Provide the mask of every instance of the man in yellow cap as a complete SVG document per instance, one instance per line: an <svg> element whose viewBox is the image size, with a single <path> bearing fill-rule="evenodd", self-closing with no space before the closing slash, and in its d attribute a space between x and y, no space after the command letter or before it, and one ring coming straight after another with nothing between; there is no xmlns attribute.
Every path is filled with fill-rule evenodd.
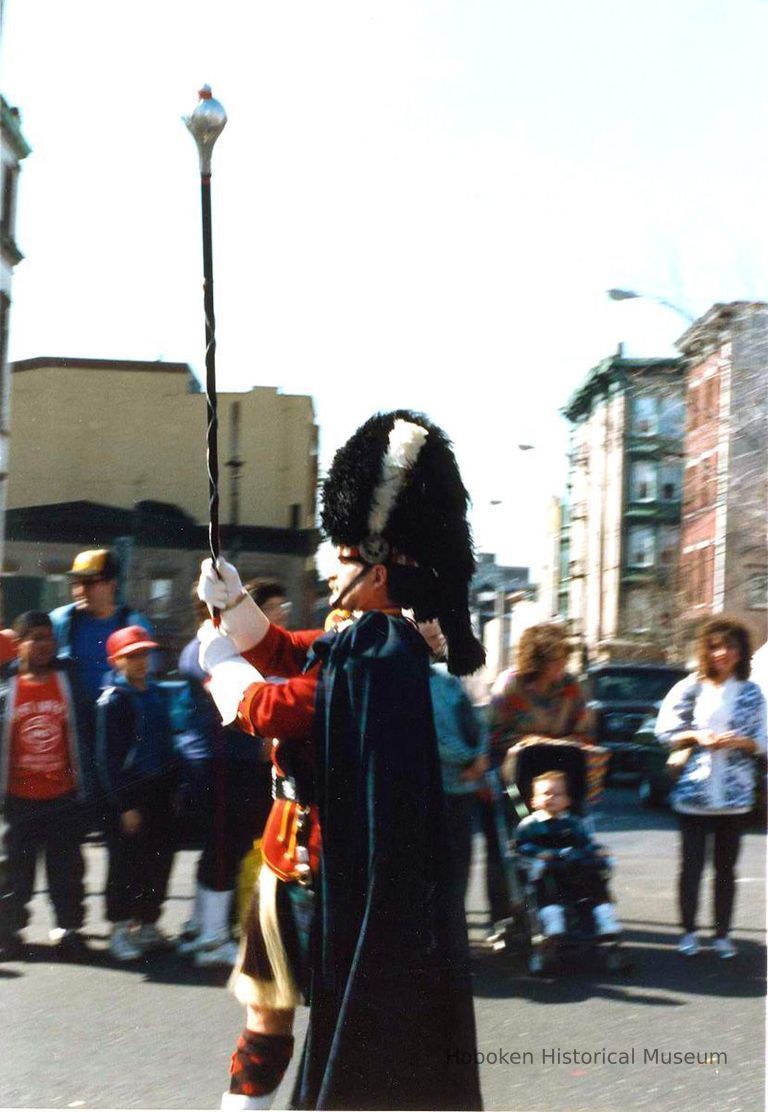
<svg viewBox="0 0 768 1112"><path fill-rule="evenodd" d="M106 651L106 639L118 629L131 625L141 625L150 635L153 631L148 620L142 615L117 601L119 563L114 553L109 548L87 550L78 553L68 574L73 602L50 612L61 658L70 659L85 694L94 706L99 695L105 674L109 669Z"/></svg>

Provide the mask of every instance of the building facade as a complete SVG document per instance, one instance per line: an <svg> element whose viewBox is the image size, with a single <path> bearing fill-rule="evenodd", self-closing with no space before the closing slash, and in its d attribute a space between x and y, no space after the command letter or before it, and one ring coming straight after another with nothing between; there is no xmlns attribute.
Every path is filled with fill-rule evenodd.
<svg viewBox="0 0 768 1112"><path fill-rule="evenodd" d="M37 591L52 606L67 589L64 575L75 552L87 546L116 545L129 569L129 600L147 611L169 637L193 627L189 590L207 548L208 490L206 467L206 401L188 365L162 362L42 358L13 363L13 419L8 490L8 524L3 586L7 613ZM218 400L222 549L235 558L243 577L266 576L286 582L297 624L304 624L312 604L313 558L316 547L317 430L311 397L282 395L275 388L257 387L246 393L221 393Z"/></svg>
<svg viewBox="0 0 768 1112"><path fill-rule="evenodd" d="M738 302L715 305L684 334L679 343L685 362L686 407L685 460L681 541L682 620L689 629L707 615L727 612L749 626L758 646L768 637L768 304Z"/></svg>
<svg viewBox="0 0 768 1112"><path fill-rule="evenodd" d="M562 411L571 423L569 457L568 496L562 517L561 548L560 613L569 620L572 631L582 642L586 657L663 657L675 622L684 421L682 368L678 358L647 359L625 358L620 351L593 368Z"/></svg>
<svg viewBox="0 0 768 1112"><path fill-rule="evenodd" d="M17 190L21 162L31 152L20 130L20 119L18 109L10 107L0 95L0 562L4 537L3 522L6 503L9 453L10 411L11 394L8 361L8 344L12 298L11 293L13 270L23 257L16 241L16 224Z"/></svg>

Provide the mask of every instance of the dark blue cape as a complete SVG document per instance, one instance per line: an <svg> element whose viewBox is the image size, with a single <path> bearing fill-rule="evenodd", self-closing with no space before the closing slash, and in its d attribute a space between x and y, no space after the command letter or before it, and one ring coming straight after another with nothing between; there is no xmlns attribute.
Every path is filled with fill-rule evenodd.
<svg viewBox="0 0 768 1112"><path fill-rule="evenodd" d="M476 1040L464 909L451 893L445 811L430 697L427 648L419 633L407 621L371 611L347 629L316 641L313 654L322 662L316 705L315 752L323 851L312 946L311 1006L308 1032L293 1099L298 1109L480 1109L481 1102L475 1056Z"/></svg>

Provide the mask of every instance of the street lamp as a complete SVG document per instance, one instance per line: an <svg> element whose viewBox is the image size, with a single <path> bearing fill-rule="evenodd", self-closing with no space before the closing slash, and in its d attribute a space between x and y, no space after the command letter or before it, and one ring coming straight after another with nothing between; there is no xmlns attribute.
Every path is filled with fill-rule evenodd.
<svg viewBox="0 0 768 1112"><path fill-rule="evenodd" d="M686 310L666 299L656 295L643 293L632 290L617 288L607 289L606 293L610 300L615 301L620 301L636 299L650 300L655 302L674 311L685 319L689 324L693 324L696 318Z"/></svg>

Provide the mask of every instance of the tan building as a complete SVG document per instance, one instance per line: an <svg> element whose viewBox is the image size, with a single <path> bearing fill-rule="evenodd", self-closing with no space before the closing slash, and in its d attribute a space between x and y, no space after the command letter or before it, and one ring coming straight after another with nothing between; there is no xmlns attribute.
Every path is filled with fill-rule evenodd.
<svg viewBox="0 0 768 1112"><path fill-rule="evenodd" d="M207 548L208 492L206 465L206 399L187 364L41 357L13 363L13 417L8 494L6 576L46 578L46 603L53 605L65 584L60 578L75 551L92 544L116 544L131 559L129 599L172 631L187 619L189 586L198 561ZM283 395L276 388L258 387L247 392L219 394L220 517L223 547L235 552L243 575L267 575L287 581L298 623L308 616L316 541L317 431L311 397ZM6 597L15 584L6 581Z"/></svg>

